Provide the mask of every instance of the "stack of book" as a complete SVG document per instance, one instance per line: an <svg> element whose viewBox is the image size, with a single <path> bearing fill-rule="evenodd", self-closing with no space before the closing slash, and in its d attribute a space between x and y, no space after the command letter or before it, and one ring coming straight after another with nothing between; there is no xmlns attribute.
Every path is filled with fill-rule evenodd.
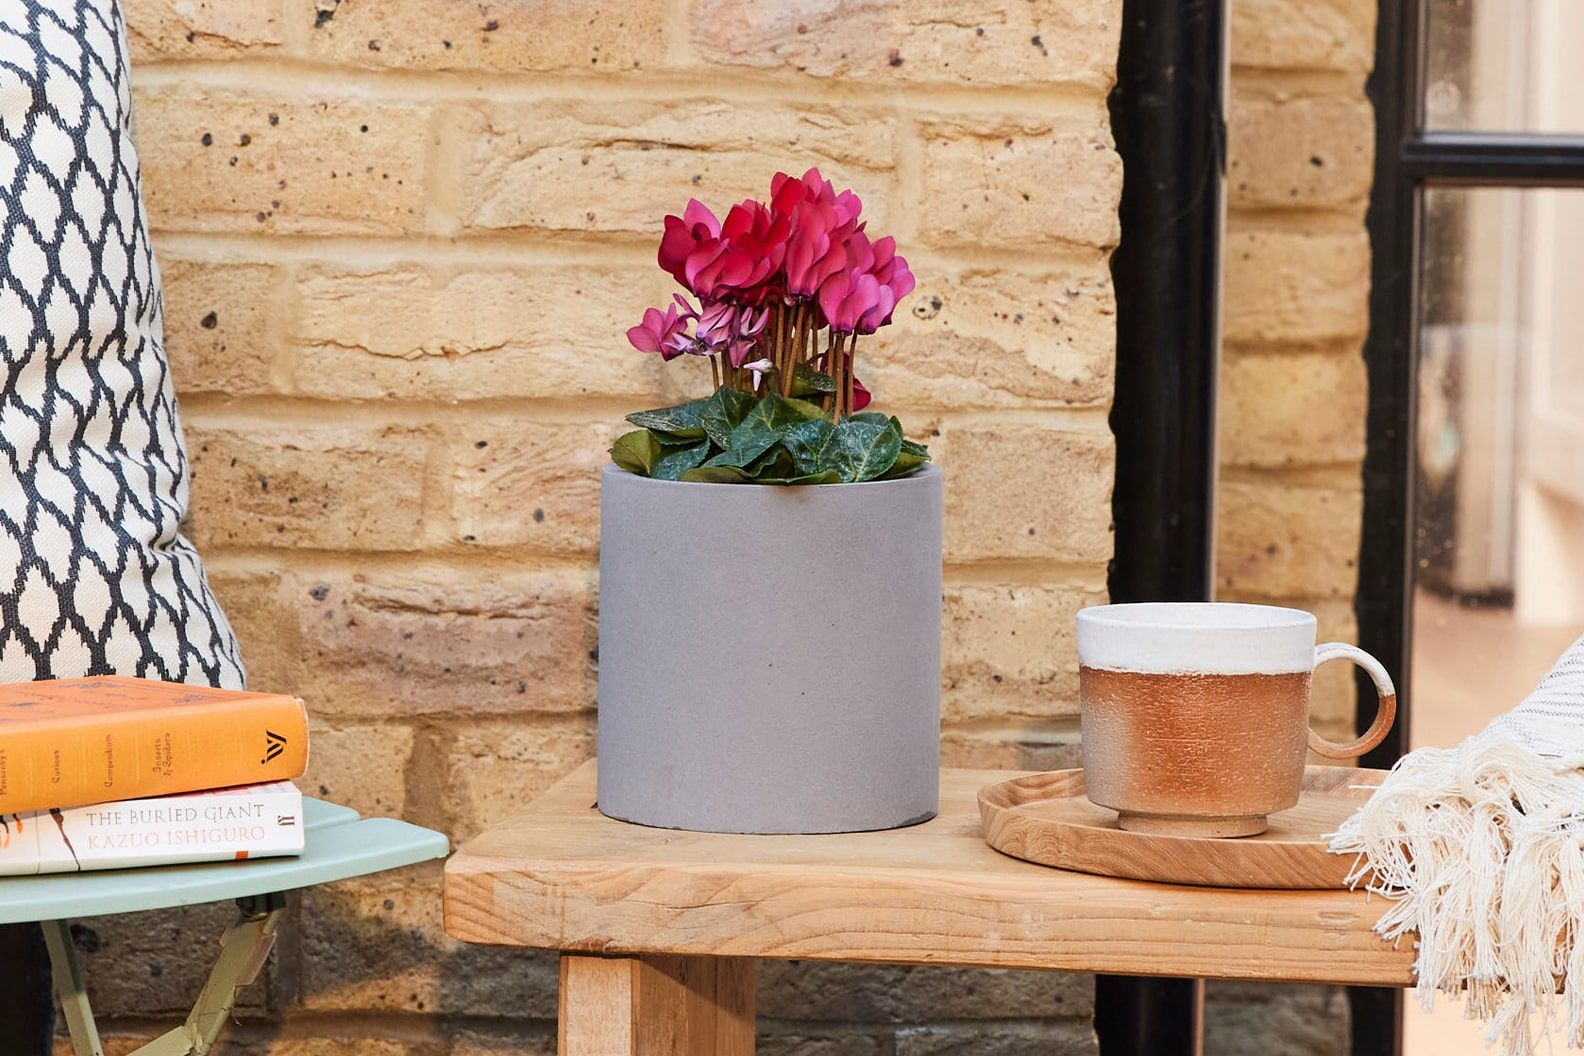
<svg viewBox="0 0 1584 1056"><path fill-rule="evenodd" d="M302 854L304 843L303 797L289 781L305 771L308 749L308 724L303 702L291 696L215 689L123 677L97 677L0 686L0 877Z"/></svg>

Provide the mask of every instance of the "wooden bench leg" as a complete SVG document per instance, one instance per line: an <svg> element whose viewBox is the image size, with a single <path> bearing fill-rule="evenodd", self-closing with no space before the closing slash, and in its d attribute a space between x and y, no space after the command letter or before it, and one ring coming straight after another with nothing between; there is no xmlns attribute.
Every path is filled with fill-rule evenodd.
<svg viewBox="0 0 1584 1056"><path fill-rule="evenodd" d="M750 958L687 957L678 956L610 957L564 954L560 961L558 1056L752 1056L755 1044L755 961Z"/></svg>

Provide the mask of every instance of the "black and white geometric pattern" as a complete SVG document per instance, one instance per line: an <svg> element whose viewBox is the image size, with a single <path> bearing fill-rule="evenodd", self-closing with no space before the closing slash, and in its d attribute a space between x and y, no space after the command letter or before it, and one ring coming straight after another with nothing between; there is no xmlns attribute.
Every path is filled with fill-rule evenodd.
<svg viewBox="0 0 1584 1056"><path fill-rule="evenodd" d="M198 554L178 532L188 504L187 461L164 348L160 283L140 199L139 168L131 134L131 104L126 36L116 0L0 0L0 464L0 682L112 673L240 688L245 678L235 637L207 584Z"/></svg>

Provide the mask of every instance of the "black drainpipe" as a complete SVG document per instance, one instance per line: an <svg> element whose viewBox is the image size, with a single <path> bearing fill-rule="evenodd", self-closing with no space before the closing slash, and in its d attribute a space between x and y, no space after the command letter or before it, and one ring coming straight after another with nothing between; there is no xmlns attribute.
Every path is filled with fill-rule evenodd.
<svg viewBox="0 0 1584 1056"><path fill-rule="evenodd" d="M1116 391L1110 422L1116 438L1115 553L1107 578L1111 599L1116 602L1209 600L1213 595L1214 491L1216 476L1215 409L1220 337L1221 244L1224 224L1226 35L1225 0L1124 0L1117 84L1109 99L1113 131L1124 166L1120 245L1111 262L1117 301ZM1202 1050L1203 981L1101 975L1096 978L1095 1021L1102 1056L1199 1056Z"/></svg>

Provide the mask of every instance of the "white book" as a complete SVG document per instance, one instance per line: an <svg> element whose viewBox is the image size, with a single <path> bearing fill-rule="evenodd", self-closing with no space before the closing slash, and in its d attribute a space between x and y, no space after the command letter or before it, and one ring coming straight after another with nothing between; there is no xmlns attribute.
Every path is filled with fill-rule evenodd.
<svg viewBox="0 0 1584 1056"><path fill-rule="evenodd" d="M33 875L186 863L300 855L304 847L303 796L291 782L280 782L20 814L0 814L0 876Z"/></svg>

